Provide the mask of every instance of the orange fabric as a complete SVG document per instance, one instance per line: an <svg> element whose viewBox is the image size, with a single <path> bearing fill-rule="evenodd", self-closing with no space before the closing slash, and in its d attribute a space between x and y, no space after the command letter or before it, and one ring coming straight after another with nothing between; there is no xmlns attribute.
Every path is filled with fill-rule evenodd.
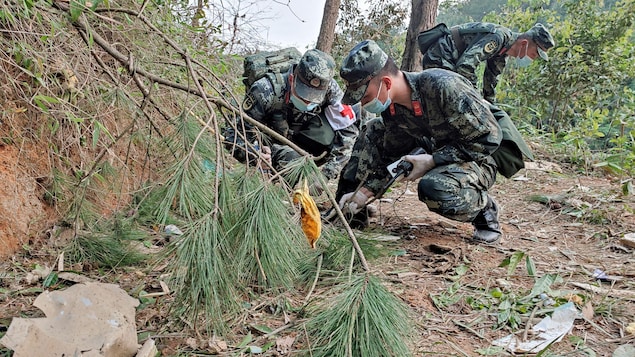
<svg viewBox="0 0 635 357"><path fill-rule="evenodd" d="M293 204L300 204L301 208L301 227L312 249L316 247L316 243L321 234L321 217L319 211L315 202L309 193L308 183L305 179L301 188L294 191L293 196Z"/></svg>

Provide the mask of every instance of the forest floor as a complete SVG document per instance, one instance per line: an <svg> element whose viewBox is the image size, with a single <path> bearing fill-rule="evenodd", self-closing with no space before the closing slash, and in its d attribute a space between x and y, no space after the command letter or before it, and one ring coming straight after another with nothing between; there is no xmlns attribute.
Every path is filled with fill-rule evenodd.
<svg viewBox="0 0 635 357"><path fill-rule="evenodd" d="M499 314L476 310L467 303L471 300L484 300L487 291L500 290L513 301L519 302L523 294L531 291L535 279L528 276L522 261L511 274L503 262L513 256L528 257L534 262L536 277L552 274L563 279L552 286L551 298L573 300L585 318L575 320L571 334L547 349L555 356L611 356L625 350L635 354L635 334L624 332L627 326L635 322L635 254L619 243L624 234L635 233L635 198L620 195L620 181L606 177L593 177L562 173L557 166L533 163L511 180L501 179L491 190L501 209L500 215L504 236L499 243L489 246L471 243L472 225L451 221L429 211L417 199L416 188L399 188L390 193L397 203L390 202L382 225L402 237L400 246L406 254L385 262L383 271L394 272L394 285L419 318L420 335L414 355L457 356L506 355L492 346L492 341L508 336L513 330L497 321L505 310L503 304L499 305ZM535 316L528 325L526 318L513 332L518 336L531 340L533 327L543 316ZM611 279L599 280L592 277L597 268L608 275ZM465 264L468 271L456 269ZM543 170L547 167L558 170Z"/></svg>
<svg viewBox="0 0 635 357"><path fill-rule="evenodd" d="M570 300L581 314L574 322L571 331L549 347L544 356L632 356L628 350L635 347L635 334L626 328L635 321L635 253L619 241L627 234L635 232L635 196L622 196L620 180L609 176L585 176L562 172L557 166L534 163L511 179L500 178L490 192L498 200L504 237L493 246L470 243L472 228L469 224L451 221L429 211L418 199L414 189L403 183L396 185L378 205L380 214L373 219L370 232L394 238L391 242L378 241L378 245L385 245L396 253L369 261L373 271L383 276L387 287L410 307L417 335L410 342L414 356L508 356L513 354L501 347L493 347L492 342L513 333L525 340L537 339L533 327L553 309L534 298L521 303L539 278L549 275L555 277L544 300L560 304ZM0 264L5 276L0 285L0 335L5 333L13 317L39 317L43 314L31 304L42 289L42 282L27 282L26 275L36 266L54 267L58 257L50 242L40 242ZM136 314L138 332L141 342L148 337L154 338L162 356L211 355L211 344L197 336L166 331L170 295L164 295L146 301ZM161 291L160 281L161 267L120 269L108 272L83 266L83 274L97 281L119 284L125 291ZM225 342L234 347L248 332L259 333L243 327L267 324L274 328L283 326L295 316L263 309L249 315L245 325L235 330L234 340ZM261 355L265 356L294 355L304 342L302 329L296 326L283 330L276 335L276 346ZM592 277L597 268L609 276L602 280ZM528 275L527 258L532 262L535 278ZM220 355L237 356L242 354L230 348ZM515 270L502 263L519 259ZM0 348L0 356L11 356L10 351ZM304 296L288 298L301 300Z"/></svg>

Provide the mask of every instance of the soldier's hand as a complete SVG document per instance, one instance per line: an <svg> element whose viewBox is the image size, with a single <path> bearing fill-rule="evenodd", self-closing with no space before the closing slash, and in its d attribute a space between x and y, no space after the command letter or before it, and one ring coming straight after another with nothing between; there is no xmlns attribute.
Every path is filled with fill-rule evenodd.
<svg viewBox="0 0 635 357"><path fill-rule="evenodd" d="M272 163L271 154L271 148L268 146L263 146L260 151L259 155L258 168L263 171L268 172L270 169ZM267 163L265 165L263 161Z"/></svg>
<svg viewBox="0 0 635 357"><path fill-rule="evenodd" d="M364 207L367 201L370 197L363 192L363 190L358 190L358 191L345 194L342 196L339 202L340 209L345 213L356 214L361 211Z"/></svg>
<svg viewBox="0 0 635 357"><path fill-rule="evenodd" d="M413 164L413 168L408 176L403 179L413 181L422 177L428 171L436 166L433 159L432 155L428 154L420 154L418 155L407 155L403 157L403 160L407 161Z"/></svg>

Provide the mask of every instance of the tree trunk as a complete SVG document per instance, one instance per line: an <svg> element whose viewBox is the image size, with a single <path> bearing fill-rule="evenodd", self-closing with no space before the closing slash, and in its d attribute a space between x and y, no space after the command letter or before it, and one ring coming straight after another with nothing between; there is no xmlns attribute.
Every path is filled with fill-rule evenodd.
<svg viewBox="0 0 635 357"><path fill-rule="evenodd" d="M325 3L322 21L320 30L316 46L316 48L326 53L330 53L333 47L336 23L339 15L339 8L342 0L326 0Z"/></svg>
<svg viewBox="0 0 635 357"><path fill-rule="evenodd" d="M203 8L203 0L198 0L197 3L196 10L193 16L192 21L192 27L196 28L199 27L200 23L200 19L204 17L205 16Z"/></svg>
<svg viewBox="0 0 635 357"><path fill-rule="evenodd" d="M410 21L407 33L405 47L402 59L401 70L406 71L420 71L422 67L421 62L422 55L419 50L417 42L417 36L420 32L435 26L436 17L439 3L439 0L411 0L412 9L411 14Z"/></svg>

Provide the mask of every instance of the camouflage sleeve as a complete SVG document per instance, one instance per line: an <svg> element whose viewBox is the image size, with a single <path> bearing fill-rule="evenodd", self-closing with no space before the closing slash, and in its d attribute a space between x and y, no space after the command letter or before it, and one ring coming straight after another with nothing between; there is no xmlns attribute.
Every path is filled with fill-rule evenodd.
<svg viewBox="0 0 635 357"><path fill-rule="evenodd" d="M395 160L398 153L390 153L386 150L386 146L391 147L390 143L396 140L401 141L405 138L399 136L391 135L391 131L398 128L392 127L390 123L396 125L397 121L389 121L389 124L384 124L384 119L380 117L371 119L365 124L365 128L362 132L357 140L353 149L352 160L357 166L355 174L355 179L359 182L364 182L364 187L376 194L380 192L390 178L390 174L386 168L389 163Z"/></svg>
<svg viewBox="0 0 635 357"><path fill-rule="evenodd" d="M273 93L273 89L268 80L264 78L255 82L246 93L242 103L242 109L245 114L258 121L263 122L268 109L267 104L267 93ZM246 146L242 136L236 132L243 132L249 142L255 141L255 132L253 126L243 120L240 116L236 116L234 121L236 129L232 126L228 126L224 133L225 135L225 147L231 152L232 156L241 162L246 162Z"/></svg>
<svg viewBox="0 0 635 357"><path fill-rule="evenodd" d="M484 72L483 81L483 97L491 103L495 103L496 99L495 89L497 85L498 81L498 77L502 72L505 67L506 63L506 56L495 56L486 62L486 67Z"/></svg>
<svg viewBox="0 0 635 357"><path fill-rule="evenodd" d="M325 100L327 105L335 105L340 104L342 97L343 99L344 93L338 84L333 78L329 84L329 88L327 92Z"/></svg>
<svg viewBox="0 0 635 357"><path fill-rule="evenodd" d="M336 178L344 166L348 161L350 157L354 143L358 136L359 132L356 125L351 125L347 127L336 131L333 146L327 158L327 162L322 166L321 171L329 180Z"/></svg>
<svg viewBox="0 0 635 357"><path fill-rule="evenodd" d="M436 165L474 161L481 161L492 154L498 147L502 139L502 130L490 110L489 105L469 83L459 76L446 74L443 78L438 78L431 82L431 89L439 93L433 93L433 97L439 97L438 103L444 103L444 106L438 106L439 115L444 118L447 126L442 136L446 137L446 144L432 154ZM439 133L433 133L434 137Z"/></svg>
<svg viewBox="0 0 635 357"><path fill-rule="evenodd" d="M371 168L368 172L365 185L369 190L376 194L381 192L392 176L387 169L388 165L400 159L419 145L416 139L412 136L408 135L404 135L403 129L399 127L401 121L395 120L388 120L384 123L382 120L381 123L386 130L382 131L375 130L375 136L369 137L370 142L378 146L378 152L373 152L366 165ZM381 134L381 138L376 135ZM358 179L363 180L360 176Z"/></svg>
<svg viewBox="0 0 635 357"><path fill-rule="evenodd" d="M496 54L501 50L503 44L503 40L500 35L495 33L484 36L469 46L463 53L457 61L456 66L456 72L467 78L476 89L478 80L476 73L477 68L480 64Z"/></svg>
<svg viewBox="0 0 635 357"><path fill-rule="evenodd" d="M359 131L356 125L350 125L346 127L335 131L335 137L332 149L329 153L326 163L322 166L321 171L329 180L336 178L344 166L348 161L350 157L354 143L358 136ZM333 78L329 85L329 89L326 95L325 101L330 107L335 106L341 106L341 99L343 98L344 92Z"/></svg>

